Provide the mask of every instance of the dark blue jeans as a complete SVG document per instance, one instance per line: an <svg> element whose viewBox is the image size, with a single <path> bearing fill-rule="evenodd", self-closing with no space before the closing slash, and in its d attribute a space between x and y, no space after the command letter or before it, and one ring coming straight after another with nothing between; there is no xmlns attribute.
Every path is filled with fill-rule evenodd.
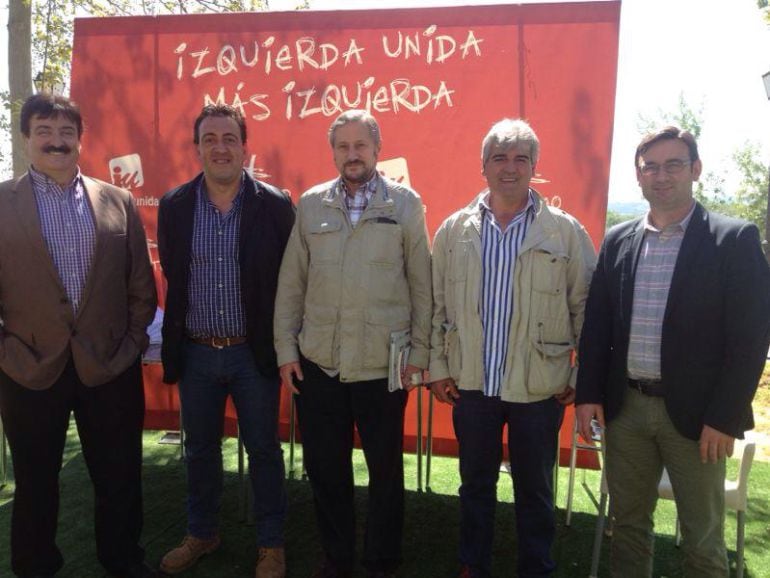
<svg viewBox="0 0 770 578"><path fill-rule="evenodd" d="M553 478L562 408L553 398L533 403L505 403L497 397L487 397L480 391L462 391L453 412L453 424L459 445L461 518L460 563L470 566L474 576L490 577L493 542L497 484L502 456L502 436L504 426L508 425L508 442L514 493L518 546L517 569L519 577L550 576L555 569L551 548L555 533L555 518L553 500Z"/></svg>
<svg viewBox="0 0 770 578"><path fill-rule="evenodd" d="M223 482L223 472L221 446L226 398L231 395L237 412L240 432L249 459L249 472L254 495L254 509L256 521L257 545L261 547L282 546L286 506L285 476L283 455L277 434L280 385L277 378L267 378L259 373L248 345L244 344L220 349L189 342L186 345L184 371L179 386L185 437L185 460L187 469L188 487L187 509L189 534L203 539L212 537L217 534Z"/></svg>

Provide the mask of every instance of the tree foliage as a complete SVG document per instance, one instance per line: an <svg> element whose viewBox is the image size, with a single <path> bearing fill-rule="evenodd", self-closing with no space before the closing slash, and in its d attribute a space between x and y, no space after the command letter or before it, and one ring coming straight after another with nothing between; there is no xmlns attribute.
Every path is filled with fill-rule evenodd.
<svg viewBox="0 0 770 578"><path fill-rule="evenodd" d="M633 219L636 215L625 214L609 209L608 208L606 215L605 230L608 230L612 227L623 222Z"/></svg>
<svg viewBox="0 0 770 578"><path fill-rule="evenodd" d="M69 79L74 21L75 17L98 17L174 14L237 12L259 11L269 8L268 0L51 0L32 0L32 43L33 68L36 72L37 83L39 87L50 90L57 86L61 90L67 90Z"/></svg>
<svg viewBox="0 0 770 578"><path fill-rule="evenodd" d="M757 0L757 5L760 10L765 21L770 25L770 6L768 0Z"/></svg>

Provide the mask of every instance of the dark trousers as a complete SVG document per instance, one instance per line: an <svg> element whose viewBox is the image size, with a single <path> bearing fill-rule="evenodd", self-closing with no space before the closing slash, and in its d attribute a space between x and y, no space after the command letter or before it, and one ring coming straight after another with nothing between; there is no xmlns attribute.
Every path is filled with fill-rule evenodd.
<svg viewBox="0 0 770 578"><path fill-rule="evenodd" d="M461 391L453 412L453 424L459 445L461 522L460 562L469 566L475 576L490 576L491 568L497 484L502 456L502 435L504 426L508 426L508 443L514 494L517 536L517 573L519 577L550 576L556 567L550 552L555 533L555 517L553 499L553 478L562 408L553 398L533 403L511 403L502 401L497 397L487 397L480 391Z"/></svg>
<svg viewBox="0 0 770 578"><path fill-rule="evenodd" d="M326 557L342 572L351 572L355 557L355 521L352 458L354 423L359 433L369 473L368 513L362 562L370 570L393 571L400 563L404 512L403 453L403 424L407 395L406 391L388 392L387 379L344 383L336 377L331 378L316 365L304 359L300 362L305 379L297 384L301 393L296 399L304 453L304 461L313 490L319 532Z"/></svg>
<svg viewBox="0 0 770 578"><path fill-rule="evenodd" d="M143 560L144 553L138 544L142 526L141 466L142 458L142 430L144 411L144 394L139 360L114 380L96 387L87 387L79 380L71 359L61 376L50 388L40 391L28 390L0 371L0 411L11 451L14 469L15 487L11 526L11 563L15 575L55 574L63 565L63 558L55 542L59 504L59 474L70 414L74 412L84 458L94 487L95 499L95 531L98 560L111 574L120 574Z"/></svg>

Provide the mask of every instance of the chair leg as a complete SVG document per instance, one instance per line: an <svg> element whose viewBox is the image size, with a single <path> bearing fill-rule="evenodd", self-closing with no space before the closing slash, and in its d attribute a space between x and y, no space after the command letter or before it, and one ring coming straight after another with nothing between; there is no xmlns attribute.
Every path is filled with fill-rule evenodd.
<svg viewBox="0 0 770 578"><path fill-rule="evenodd" d="M677 548L680 547L681 543L682 536L681 535L681 528L680 521L678 517L678 513L677 512L675 531L675 543Z"/></svg>
<svg viewBox="0 0 770 578"><path fill-rule="evenodd" d="M608 498L607 494L602 493L600 498L599 509L596 525L589 578L597 578L604 531L605 519L605 511Z"/></svg>
<svg viewBox="0 0 770 578"><path fill-rule="evenodd" d="M248 488L247 476L245 472L244 445L238 428L237 446L238 454L238 473L240 489L241 503L241 517L242 521L247 521L248 517L248 503L249 499L248 494L249 489Z"/></svg>
<svg viewBox="0 0 770 578"><path fill-rule="evenodd" d="M422 482L423 476L422 472L423 464L423 448L422 425L422 399L423 387L421 383L415 389L415 393L417 397L416 404L417 423L416 428L415 450L417 466L417 492L420 493L423 491Z"/></svg>
<svg viewBox="0 0 770 578"><path fill-rule="evenodd" d="M573 498L575 479L577 455L576 438L577 434L573 429L570 459L568 484L567 495L566 514L565 525L569 527L571 523L571 519Z"/></svg>
<svg viewBox="0 0 770 578"><path fill-rule="evenodd" d="M425 488L426 492L431 492L430 481L431 467L433 440L432 430L433 420L433 397L432 393L429 393L428 400L428 418L426 438L426 458L425 481Z"/></svg>
<svg viewBox="0 0 770 578"><path fill-rule="evenodd" d="M737 553L736 574L736 578L743 578L744 568L744 549L745 527L745 511L737 511L737 542L736 549Z"/></svg>
<svg viewBox="0 0 770 578"><path fill-rule="evenodd" d="M294 467L295 459L296 429L296 411L294 395L290 395L290 411L289 434L289 458L288 479L293 480L295 476L295 471Z"/></svg>
<svg viewBox="0 0 770 578"><path fill-rule="evenodd" d="M2 421L0 421L0 488L4 487L7 482L7 469L8 465L7 458L7 448Z"/></svg>
<svg viewBox="0 0 770 578"><path fill-rule="evenodd" d="M557 507L558 493L559 486L558 485L559 472L560 460L560 451L561 449L560 442L557 442L556 447L556 452L555 463L553 473L553 506L555 511Z"/></svg>

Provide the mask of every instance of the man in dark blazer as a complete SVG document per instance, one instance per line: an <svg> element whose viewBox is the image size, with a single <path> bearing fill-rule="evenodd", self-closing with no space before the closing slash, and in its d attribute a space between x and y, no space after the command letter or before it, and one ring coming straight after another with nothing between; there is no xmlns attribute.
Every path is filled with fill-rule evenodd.
<svg viewBox="0 0 770 578"><path fill-rule="evenodd" d="M70 414L74 412L84 456L94 487L97 558L112 576L134 577L155 575L143 562L144 552L138 543L142 526L141 464L144 399L140 355L149 342L146 330L156 311L156 293L144 230L130 193L81 174L78 164L83 123L78 106L64 97L38 93L24 103L21 113L21 130L31 167L21 178L0 184L0 412L12 454L16 484L11 527L11 566L17 576L52 576L63 566L63 558L55 543L59 500L58 477Z"/></svg>
<svg viewBox="0 0 770 578"><path fill-rule="evenodd" d="M756 226L709 212L692 198L692 187L703 169L694 137L688 132L669 126L642 139L635 156L637 180L651 207L647 216L613 227L605 237L589 292L580 346L576 409L581 436L590 440L592 417L605 429L608 480L614 518L611 566L612 576L627 578L652 576L653 539L652 520L662 468L667 468L673 487L682 531L686 575L705 577L729 575L723 534L725 458L732 454L734 440L753 427L751 403L764 365L770 337L770 271L761 249Z"/></svg>
<svg viewBox="0 0 770 578"><path fill-rule="evenodd" d="M258 552L256 578L283 578L285 571L283 536L286 508L283 456L277 434L280 386L273 342L273 310L280 262L294 222L294 209L288 196L274 187L253 179L243 169L247 137L244 117L237 109L226 105L205 106L194 124L193 139L204 173L166 194L160 204L158 224L159 255L168 284L163 331L162 358L165 383L179 382L185 440L185 456L188 478L188 531L182 543L164 556L160 569L169 574L177 574L194 565L200 557L217 549L220 544L217 515L220 507L223 478L221 444L226 396L231 395L238 415L239 431L247 452L253 492Z"/></svg>

